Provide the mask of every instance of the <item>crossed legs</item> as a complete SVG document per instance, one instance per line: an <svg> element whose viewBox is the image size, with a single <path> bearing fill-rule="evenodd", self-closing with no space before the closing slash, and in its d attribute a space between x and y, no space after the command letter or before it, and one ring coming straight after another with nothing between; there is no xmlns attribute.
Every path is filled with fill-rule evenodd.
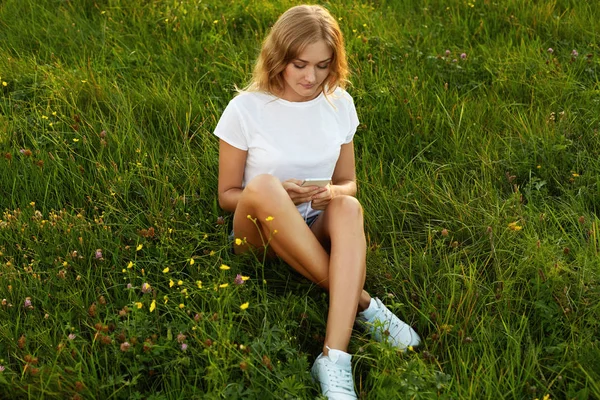
<svg viewBox="0 0 600 400"><path fill-rule="evenodd" d="M234 234L236 238L245 238L250 246L257 248L263 247L263 238L268 238L275 229L278 233L273 235L269 245L272 250L294 269L329 292L329 309L323 354L328 354L327 347L347 352L348 345L357 311L367 308L371 299L368 293L363 290L366 271L366 242L364 234L362 209L359 202L352 196L336 196L313 225L312 230L306 224L278 179L270 175L259 175L249 182L242 194L234 214ZM236 246L236 252L248 251L248 245ZM261 232L259 233L254 222L248 219L248 215L254 217ZM267 216L273 216L273 221L266 222ZM330 248L329 254L324 248Z"/></svg>

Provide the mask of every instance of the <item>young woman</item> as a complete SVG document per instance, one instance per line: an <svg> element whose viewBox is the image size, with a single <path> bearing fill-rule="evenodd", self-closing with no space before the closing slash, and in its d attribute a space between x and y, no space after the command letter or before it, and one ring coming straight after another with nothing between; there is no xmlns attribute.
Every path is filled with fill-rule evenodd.
<svg viewBox="0 0 600 400"><path fill-rule="evenodd" d="M255 67L251 83L232 100L224 111L214 133L220 138L218 191L220 207L234 213L233 230L239 244L234 246L236 253L264 247L263 238L270 238L269 249L300 273L329 292L329 306L325 341L322 354L317 357L311 371L314 378L320 383L323 394L330 399L356 399L351 366L351 356L346 353L354 322L364 325L376 340L385 341L400 349L418 345L421 340L413 329L395 316L377 299L372 298L363 288L366 271L366 246L361 205L355 197L356 187L353 137L359 123L352 98L344 89L348 72L342 34L336 21L324 7L302 5L290 9L280 16L265 40ZM306 181L315 178L326 180L325 184Z"/></svg>

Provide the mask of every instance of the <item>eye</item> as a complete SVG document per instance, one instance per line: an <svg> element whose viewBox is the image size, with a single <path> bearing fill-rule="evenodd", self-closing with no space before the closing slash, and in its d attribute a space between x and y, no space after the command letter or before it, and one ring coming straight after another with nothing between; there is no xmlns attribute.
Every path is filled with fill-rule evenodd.
<svg viewBox="0 0 600 400"><path fill-rule="evenodd" d="M295 68L300 69L302 69L306 66L304 65L303 65L293 64Z"/></svg>
<svg viewBox="0 0 600 400"><path fill-rule="evenodd" d="M329 68L329 64L325 64L327 65L318 65L317 67L320 69L325 69Z"/></svg>

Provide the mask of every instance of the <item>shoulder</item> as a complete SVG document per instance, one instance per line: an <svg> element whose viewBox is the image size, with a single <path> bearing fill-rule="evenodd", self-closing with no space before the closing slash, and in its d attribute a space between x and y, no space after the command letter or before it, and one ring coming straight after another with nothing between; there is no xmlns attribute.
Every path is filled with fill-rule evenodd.
<svg viewBox="0 0 600 400"><path fill-rule="evenodd" d="M334 105L339 106L337 105L344 107L353 106L354 102L352 96L344 89L338 86L333 93L329 97L331 101Z"/></svg>
<svg viewBox="0 0 600 400"><path fill-rule="evenodd" d="M352 97L345 89L338 87L333 93L327 96L328 102L333 108L346 111L350 111L355 109L354 102Z"/></svg>
<svg viewBox="0 0 600 400"><path fill-rule="evenodd" d="M334 92L334 95L341 98L352 101L352 96L344 89L338 86Z"/></svg>
<svg viewBox="0 0 600 400"><path fill-rule="evenodd" d="M258 107L263 106L275 98L271 95L263 92L253 91L241 91L230 101L229 106L232 106L236 108L240 111L250 111L254 110Z"/></svg>

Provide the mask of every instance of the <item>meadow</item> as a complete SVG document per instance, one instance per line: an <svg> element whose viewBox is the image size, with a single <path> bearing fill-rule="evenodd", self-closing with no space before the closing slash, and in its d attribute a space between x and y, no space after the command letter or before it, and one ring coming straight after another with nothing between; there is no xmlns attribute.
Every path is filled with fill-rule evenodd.
<svg viewBox="0 0 600 400"><path fill-rule="evenodd" d="M311 399L320 394L307 371L322 347L328 296L281 261L264 262L252 255L232 256L228 237L232 217L217 207L218 140L211 133L236 88L246 85L263 36L279 15L297 1L233 0L3 0L0 4L0 386L0 399ZM352 75L347 89L354 99L361 122L355 138L359 199L364 207L368 243L366 288L417 330L423 338L422 346L402 354L356 331L351 341L357 391L362 399L600 399L600 8L592 2L568 0L381 0L375 1L341 0L320 2L334 14L344 32Z"/></svg>

